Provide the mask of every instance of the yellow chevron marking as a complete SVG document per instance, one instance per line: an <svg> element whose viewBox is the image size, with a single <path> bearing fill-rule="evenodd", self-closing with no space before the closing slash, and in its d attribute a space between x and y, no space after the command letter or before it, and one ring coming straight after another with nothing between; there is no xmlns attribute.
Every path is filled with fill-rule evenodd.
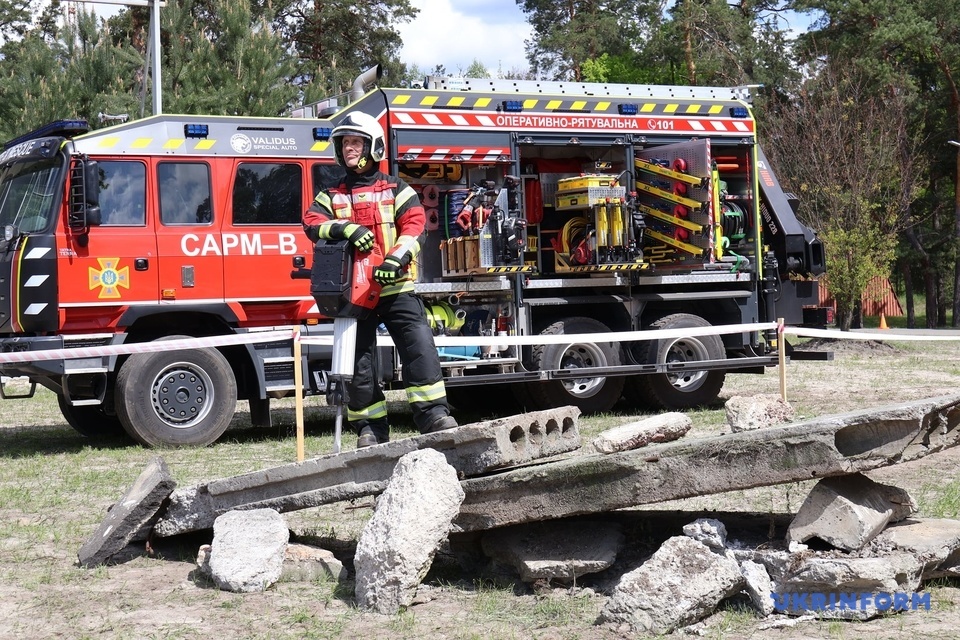
<svg viewBox="0 0 960 640"><path fill-rule="evenodd" d="M534 99L528 99L523 102L523 109L531 109L535 108L539 101L540 100Z"/></svg>
<svg viewBox="0 0 960 640"><path fill-rule="evenodd" d="M686 111L687 114L694 114L699 113L700 109L701 109L701 105L697 104L691 104L687 106Z"/></svg>
<svg viewBox="0 0 960 640"><path fill-rule="evenodd" d="M571 107L571 109L576 110L581 110L585 109L587 102L582 100L577 100L579 101L574 101Z"/></svg>
<svg viewBox="0 0 960 640"><path fill-rule="evenodd" d="M163 146L164 149L173 150L179 149L185 143L185 139L169 139Z"/></svg>
<svg viewBox="0 0 960 640"><path fill-rule="evenodd" d="M436 103L440 96L425 96L421 101L421 106L432 106Z"/></svg>
<svg viewBox="0 0 960 640"><path fill-rule="evenodd" d="M488 106L491 102L491 98L487 97L477 99L474 105L475 108L484 108Z"/></svg>
<svg viewBox="0 0 960 640"><path fill-rule="evenodd" d="M673 104L669 104L665 105L664 109L664 113L675 113L679 107L679 105L674 103Z"/></svg>
<svg viewBox="0 0 960 640"><path fill-rule="evenodd" d="M152 142L152 138L138 138L133 141L130 146L135 149L145 148L149 146Z"/></svg>
<svg viewBox="0 0 960 640"><path fill-rule="evenodd" d="M405 94L403 95L396 95L393 99L393 104L398 105L404 105L408 103L411 97L409 94Z"/></svg>
<svg viewBox="0 0 960 640"><path fill-rule="evenodd" d="M605 111L609 108L611 103L608 101L602 101L597 103L595 110L598 111Z"/></svg>
<svg viewBox="0 0 960 640"><path fill-rule="evenodd" d="M204 140L199 140L195 148L197 150L208 150L212 148L216 144L216 140L210 139L206 139Z"/></svg>
<svg viewBox="0 0 960 640"><path fill-rule="evenodd" d="M457 107L462 105L465 99L464 97L460 96L454 96L449 99L447 105L451 107Z"/></svg>
<svg viewBox="0 0 960 640"><path fill-rule="evenodd" d="M105 137L100 141L99 146L105 148L112 148L119 144L120 140L119 137L114 136L112 137Z"/></svg>
<svg viewBox="0 0 960 640"><path fill-rule="evenodd" d="M547 103L545 108L548 110L555 110L560 108L562 104L562 100L552 100Z"/></svg>
<svg viewBox="0 0 960 640"><path fill-rule="evenodd" d="M710 107L709 112L710 115L714 115L722 112L724 107L722 106L724 105L714 105Z"/></svg>

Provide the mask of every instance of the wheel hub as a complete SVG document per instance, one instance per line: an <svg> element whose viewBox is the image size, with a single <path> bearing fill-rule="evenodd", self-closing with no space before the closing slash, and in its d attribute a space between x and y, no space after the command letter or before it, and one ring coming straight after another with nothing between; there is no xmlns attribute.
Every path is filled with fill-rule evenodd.
<svg viewBox="0 0 960 640"><path fill-rule="evenodd" d="M205 372L186 362L179 362L171 365L158 374L153 383L151 393L153 405L157 415L168 425L178 428L188 428L205 418L213 404L212 397L214 387L210 378Z"/></svg>

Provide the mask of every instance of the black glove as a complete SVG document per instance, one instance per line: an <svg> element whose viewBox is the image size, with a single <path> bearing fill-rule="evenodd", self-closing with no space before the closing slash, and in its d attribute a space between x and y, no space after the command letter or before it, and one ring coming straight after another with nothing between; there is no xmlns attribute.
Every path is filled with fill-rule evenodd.
<svg viewBox="0 0 960 640"><path fill-rule="evenodd" d="M373 276L374 281L383 287L395 283L401 274L403 267L399 259L392 255L387 255L382 264L375 268Z"/></svg>
<svg viewBox="0 0 960 640"><path fill-rule="evenodd" d="M346 223L343 227L343 236L361 252L368 252L373 248L375 240L374 234L371 230L364 226L356 223Z"/></svg>

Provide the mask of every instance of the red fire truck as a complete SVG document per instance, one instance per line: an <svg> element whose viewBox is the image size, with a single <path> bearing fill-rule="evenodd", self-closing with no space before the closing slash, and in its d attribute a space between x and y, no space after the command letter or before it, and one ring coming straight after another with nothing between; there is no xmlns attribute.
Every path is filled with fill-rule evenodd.
<svg viewBox="0 0 960 640"><path fill-rule="evenodd" d="M437 335L476 336L477 346L440 347L449 397L456 410L487 409L508 401L523 410L573 404L588 412L605 412L622 400L656 408L681 409L716 400L727 372L759 373L776 362L776 336L754 331L642 341L578 340L530 346L498 346L496 337L602 333L768 322L821 325L828 319L818 304L816 277L824 272L823 247L813 231L797 221L794 198L782 190L759 147L748 95L737 89L426 78L423 88L379 88L376 68L357 78L351 95L305 107L295 119L162 115L89 132L84 121L59 121L7 143L0 157L0 279L0 374L30 379L56 393L64 416L77 431L92 436L123 430L147 445L201 445L216 441L232 420L238 399L248 400L254 424L269 424L269 399L296 394L292 342L264 331L300 325L304 336L331 336L332 322L318 313L308 279L292 277L310 269L314 249L301 230L300 217L318 189L339 179L329 135L344 114L358 109L379 119L388 135L386 171L402 176L421 193L430 227L417 269L418 287ZM29 359L24 353L218 336L244 336L237 344L124 354ZM332 348L307 344L301 363L305 394L321 394ZM383 384L399 388L403 373L392 351L382 350Z"/></svg>

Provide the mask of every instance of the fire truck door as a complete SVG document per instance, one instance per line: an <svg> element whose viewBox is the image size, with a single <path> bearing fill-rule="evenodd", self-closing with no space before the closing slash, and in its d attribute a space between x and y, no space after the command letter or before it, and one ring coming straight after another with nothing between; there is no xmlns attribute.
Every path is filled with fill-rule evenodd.
<svg viewBox="0 0 960 640"><path fill-rule="evenodd" d="M101 315L106 319L110 305L115 305L118 315L127 306L139 303L155 304L157 300L157 249L152 220L147 216L147 167L143 162L126 160L98 160L101 177L100 199L101 225L89 227L85 246L68 238L58 252L59 257L60 305L65 312L67 326L72 323L72 310L94 304L101 308Z"/></svg>
<svg viewBox="0 0 960 640"><path fill-rule="evenodd" d="M309 202L307 198L307 172L301 161L250 161L237 162L223 227L224 263L224 291L228 300L239 301L248 315L292 301L301 306L302 310L285 312L299 315L313 304L306 281L291 278L295 257L300 256L305 267L310 267L313 253L312 245L303 232L301 217Z"/></svg>
<svg viewBox="0 0 960 640"><path fill-rule="evenodd" d="M160 301L181 304L217 303L223 300L223 261L224 245L219 228L222 223L222 209L217 206L218 199L212 185L210 164L200 161L159 162L156 167L157 189L157 230Z"/></svg>

